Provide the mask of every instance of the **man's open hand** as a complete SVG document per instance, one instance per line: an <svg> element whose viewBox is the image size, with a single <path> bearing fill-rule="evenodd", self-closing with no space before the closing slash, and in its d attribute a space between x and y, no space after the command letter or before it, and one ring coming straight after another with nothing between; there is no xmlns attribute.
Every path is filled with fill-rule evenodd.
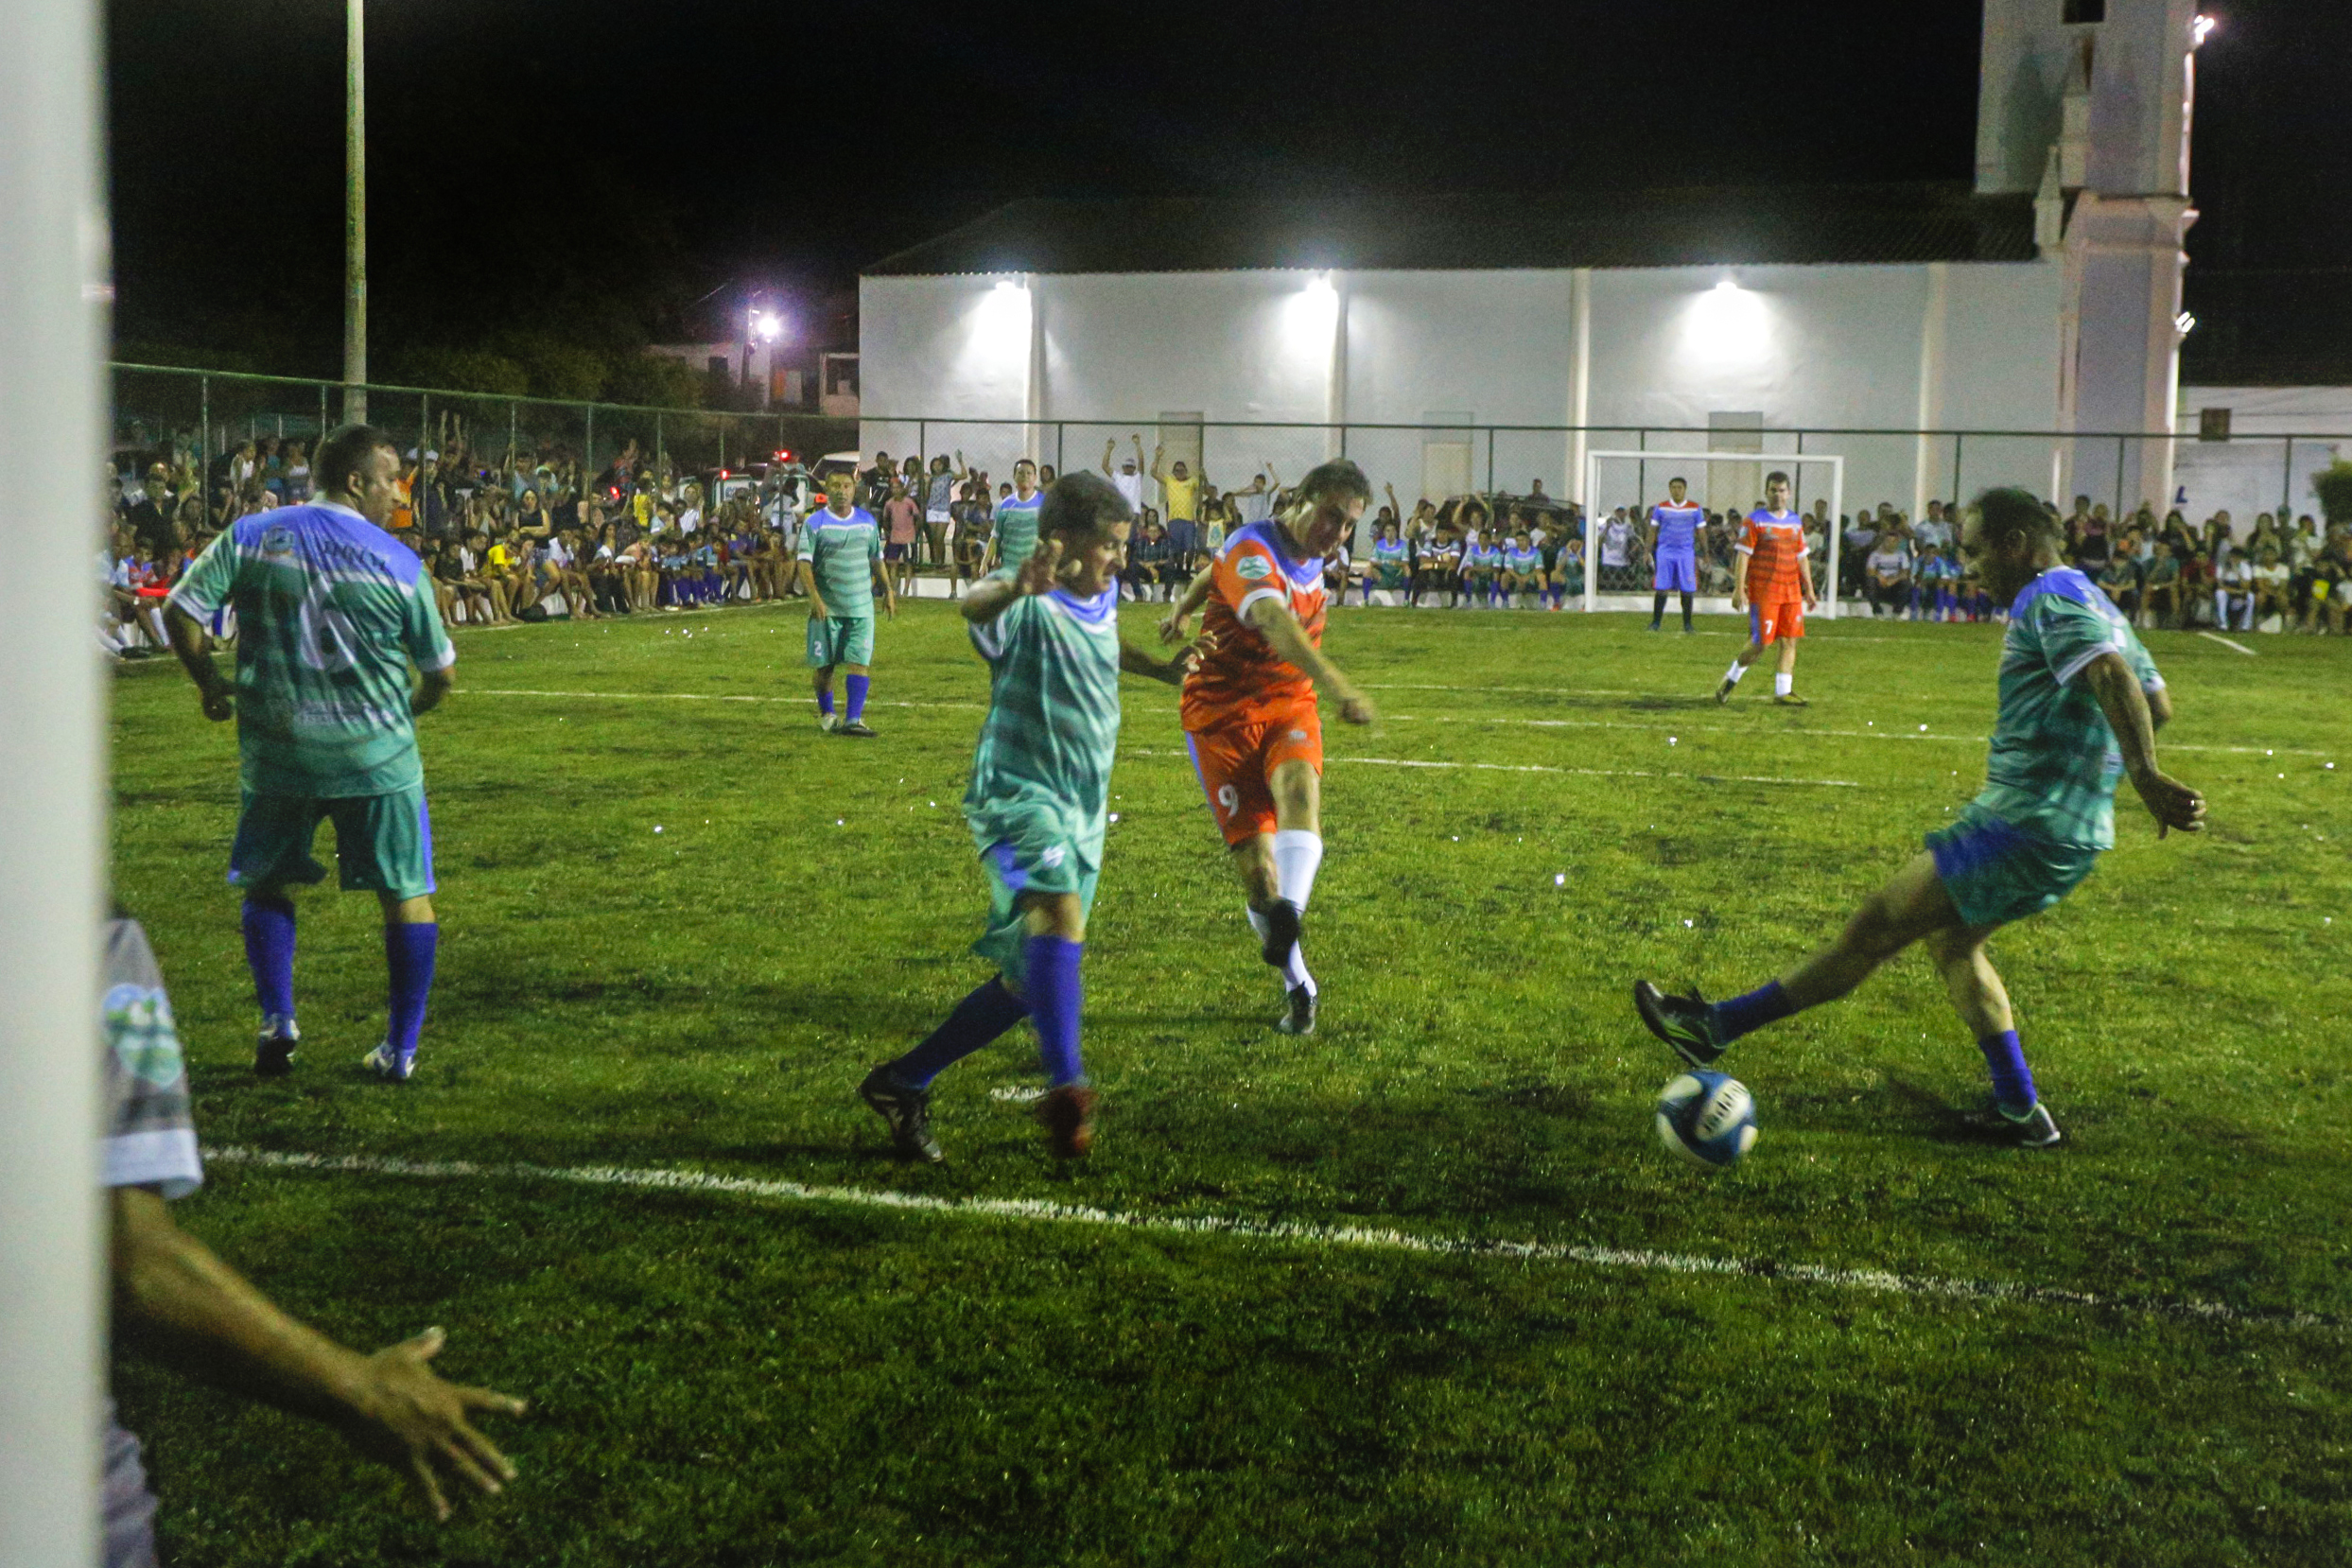
<svg viewBox="0 0 2352 1568"><path fill-rule="evenodd" d="M345 1435L365 1455L406 1471L417 1491L440 1521L449 1519L451 1510L439 1481L444 1470L492 1495L516 1475L514 1466L467 1420L469 1411L488 1410L518 1416L526 1410L526 1402L489 1390L442 1381L426 1364L444 1344L444 1333L437 1327L366 1358Z"/></svg>
<svg viewBox="0 0 2352 1568"><path fill-rule="evenodd" d="M2203 793L2152 768L2132 779L2134 787L2157 822L2160 839L2173 829L2193 833L2203 830L2206 808Z"/></svg>
<svg viewBox="0 0 2352 1568"><path fill-rule="evenodd" d="M1047 593L1057 585L1062 546L1059 538L1047 538L1041 540L1019 570L1016 579L1016 589L1024 596Z"/></svg>

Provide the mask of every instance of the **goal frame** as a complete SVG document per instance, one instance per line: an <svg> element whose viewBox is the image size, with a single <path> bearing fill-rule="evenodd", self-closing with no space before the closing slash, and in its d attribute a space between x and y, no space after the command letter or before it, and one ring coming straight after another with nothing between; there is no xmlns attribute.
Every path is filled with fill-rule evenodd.
<svg viewBox="0 0 2352 1568"><path fill-rule="evenodd" d="M1710 463L1735 462L1787 466L1821 465L1831 468L1830 509L1824 589L1821 601L1823 619L1838 619L1844 457L1837 454L1702 452L1645 449L1591 449L1584 454L1583 491L1588 524L1585 555L1584 611L1596 612L1600 596L1597 584L1599 548L1597 504L1599 463L1604 459Z"/></svg>

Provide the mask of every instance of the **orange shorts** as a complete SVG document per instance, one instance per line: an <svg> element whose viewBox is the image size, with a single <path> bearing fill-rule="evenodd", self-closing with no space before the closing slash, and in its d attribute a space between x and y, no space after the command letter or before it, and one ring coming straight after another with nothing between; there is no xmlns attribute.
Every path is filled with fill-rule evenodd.
<svg viewBox="0 0 2352 1568"><path fill-rule="evenodd" d="M1769 606L1751 601L1750 606L1752 641L1760 646L1779 640L1800 638L1804 636L1802 600L1787 600Z"/></svg>
<svg viewBox="0 0 2352 1568"><path fill-rule="evenodd" d="M1311 704L1283 714L1270 715L1205 731L1187 731L1187 744L1211 808L1228 847L1277 830L1277 816L1268 780L1275 769L1291 760L1303 758L1320 775L1323 763L1319 712Z"/></svg>

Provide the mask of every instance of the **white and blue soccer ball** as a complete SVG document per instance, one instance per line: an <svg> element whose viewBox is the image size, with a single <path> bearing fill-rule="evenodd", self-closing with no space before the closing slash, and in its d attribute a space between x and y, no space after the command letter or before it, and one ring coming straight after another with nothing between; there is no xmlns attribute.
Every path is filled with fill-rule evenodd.
<svg viewBox="0 0 2352 1568"><path fill-rule="evenodd" d="M1744 1085L1721 1072L1692 1070L1672 1079L1660 1093L1655 1119L1660 1142L1670 1152L1704 1170L1726 1170L1748 1155L1758 1136L1752 1099Z"/></svg>

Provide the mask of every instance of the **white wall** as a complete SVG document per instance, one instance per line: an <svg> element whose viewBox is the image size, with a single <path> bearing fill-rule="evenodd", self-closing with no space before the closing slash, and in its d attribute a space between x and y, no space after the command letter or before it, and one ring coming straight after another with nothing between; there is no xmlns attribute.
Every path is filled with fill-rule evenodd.
<svg viewBox="0 0 2352 1568"><path fill-rule="evenodd" d="M1197 410L1211 422L1302 421L1301 429L1207 434L1208 471L1221 485L1244 481L1265 460L1288 479L1336 448L1331 420L1414 425L1435 410L1469 414L1471 424L1565 425L1571 416L1576 343L1568 270L1362 272L1338 277L1335 291L1318 291L1305 271L1035 276L1023 292L984 277L869 278L862 285L863 407L877 415L928 416L930 428L867 418L863 448L963 450L1001 478L1022 444L1047 461L1091 468L1107 435L1125 452L1132 430L1150 447L1161 411ZM1931 270L1919 266L1738 268L1735 291L1718 291L1723 268L1604 270L1592 273L1590 423L1629 427L1604 444L1633 444L1632 427L1707 427L1710 412L1757 411L1770 432L1803 427L1907 431L1917 422ZM1945 426L2049 430L2056 409L2059 267L2029 263L1946 267L1945 330L1930 401ZM1923 457L1910 435L1810 437L1807 448L1849 457L1847 498L1910 502ZM1553 495L1569 492L1567 438L1552 430L1496 436L1494 482L1516 493L1539 477ZM1350 430L1348 452L1411 502L1420 477L1420 432ZM1967 488L2015 476L2047 490L2048 444L1996 457L1996 444L1963 467ZM1929 496L1949 490L1949 443L1927 456ZM1650 445L1705 446L1704 435L1657 436ZM987 418L1037 421L1035 430L962 423ZM1473 448L1472 475L1486 482L1484 432ZM1793 436L1768 436L1769 451L1789 451Z"/></svg>
<svg viewBox="0 0 2352 1568"><path fill-rule="evenodd" d="M2352 440L2297 439L2291 449L2285 437L2352 437L2352 388L2326 387L2282 388L2184 387L2180 393L2182 440L2175 444L2175 502L2193 522L2227 509L2242 529L2262 512L2276 512L2284 498L2294 514L2322 514L2310 483L2311 476L2342 457L2352 460ZM2233 411L2233 435L2227 443L2204 443L2194 438L2201 409L2225 407Z"/></svg>

